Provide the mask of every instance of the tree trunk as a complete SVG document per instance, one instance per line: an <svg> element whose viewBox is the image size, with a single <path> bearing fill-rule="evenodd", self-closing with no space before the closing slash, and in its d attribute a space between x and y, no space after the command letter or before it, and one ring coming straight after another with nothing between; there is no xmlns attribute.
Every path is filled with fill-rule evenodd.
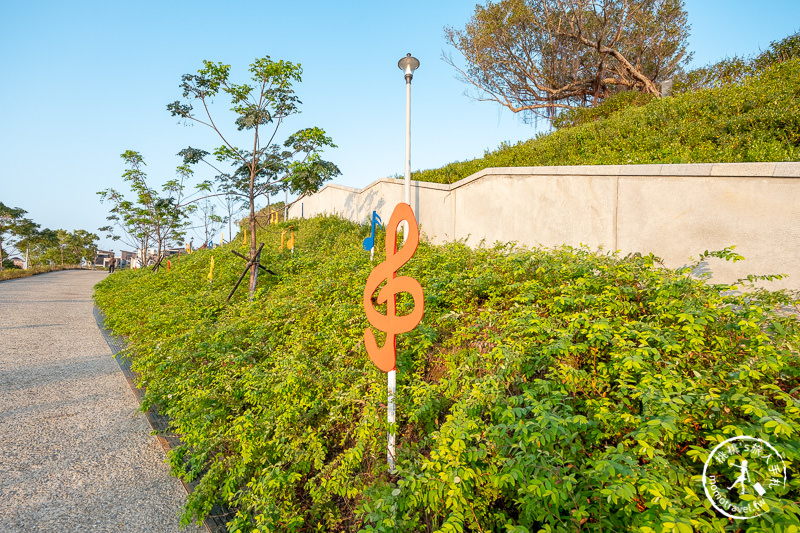
<svg viewBox="0 0 800 533"><path fill-rule="evenodd" d="M250 200L250 215L249 219L250 235L250 252L249 256L253 263L250 274L249 299L253 299L254 294L257 282L258 270L258 266L255 259L257 249L256 226L256 220L254 204L254 197L251 191Z"/></svg>

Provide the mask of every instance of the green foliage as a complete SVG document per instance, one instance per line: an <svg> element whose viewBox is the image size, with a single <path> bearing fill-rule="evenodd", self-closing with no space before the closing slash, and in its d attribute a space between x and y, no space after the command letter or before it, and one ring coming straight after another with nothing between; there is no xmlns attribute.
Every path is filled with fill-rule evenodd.
<svg viewBox="0 0 800 533"><path fill-rule="evenodd" d="M316 192L327 181L340 174L340 170L334 163L322 160L321 153L327 147L337 147L321 128L315 127L301 129L287 138L282 145L274 141L281 126L289 118L300 113L300 103L293 86L301 81L302 71L301 65L286 61L274 61L268 56L254 60L249 69L253 84L234 84L229 81L230 66L205 60L197 75L186 74L182 78L183 97L190 103L172 102L166 108L172 115L210 127L224 143L213 151L216 163L209 162L206 151L189 147L180 152L186 165L203 162L215 170L218 189L226 195L228 208L238 201L249 209L248 226L250 233L249 257L254 260L257 252L256 233L256 200L262 196L266 199L268 209L271 196L281 191L303 194ZM247 130L254 136L246 145L253 149L244 149L234 146L212 117L209 107L210 101L220 90L229 96L238 131ZM257 267L254 262L251 268L249 291L251 298L255 290ZM202 106L202 112L193 110L192 101ZM218 168L218 163L223 163L223 169Z"/></svg>
<svg viewBox="0 0 800 533"><path fill-rule="evenodd" d="M800 58L800 33L795 33L772 43L767 50L750 59L736 56L724 59L712 65L691 70L675 77L674 93L682 93L725 86L740 83L749 77L760 73L781 62Z"/></svg>
<svg viewBox="0 0 800 533"><path fill-rule="evenodd" d="M163 197L147 183L147 176L143 169L145 165L144 159L138 152L127 150L119 156L124 160L129 168L122 173L123 180L129 184L136 200L132 201L112 187L98 192L102 202L108 202L112 205L108 218L111 224L99 229L108 232L107 237L116 240L124 239L127 244L139 250L146 250L151 242L155 244L159 256L172 245L182 241L188 224L188 215L196 210L196 205L184 203L185 181L190 178L193 172L187 165L181 165L176 168L177 178L169 180L162 186Z"/></svg>
<svg viewBox="0 0 800 533"><path fill-rule="evenodd" d="M558 129L576 126L598 120L607 118L614 114L629 108L641 106L649 104L656 96L636 91L624 91L608 97L596 107L585 107L572 109L564 112L558 116L553 121L553 126Z"/></svg>
<svg viewBox="0 0 800 533"><path fill-rule="evenodd" d="M657 99L646 105L622 110L572 128L567 128L514 145L504 145L480 159L449 164L441 168L414 173L412 179L444 183L453 183L485 168L518 166L700 163L766 161L800 161L800 58L775 64L758 75L747 78L742 84L722 87Z"/></svg>
<svg viewBox="0 0 800 533"><path fill-rule="evenodd" d="M587 2L583 0L497 0L476 5L474 14L463 29L445 28L445 38L463 57L465 66L458 66L448 54L443 58L458 71L461 80L479 90L475 99L494 102L515 112L523 112L528 116L552 119L565 110L596 105L607 97L621 91L633 90L655 95L659 94L657 83L674 75L691 57L686 48L689 32L688 18L682 0L606 0L602 2Z"/></svg>
<svg viewBox="0 0 800 533"><path fill-rule="evenodd" d="M23 216L28 213L24 209L6 206L0 201L0 272L4 267L2 260L8 256L8 249L15 246L21 242L36 235L39 225L28 219Z"/></svg>
<svg viewBox="0 0 800 533"><path fill-rule="evenodd" d="M339 174L339 169L332 163L321 160L320 154L325 147L336 147L330 137L319 127L304 128L289 136L283 145L272 142L281 124L290 117L300 113L300 102L293 85L302 81L302 69L300 65L287 61L274 61L268 56L254 60L249 68L252 84L236 84L229 81L231 65L206 61L197 74L182 75L181 89L188 103L176 101L167 105L167 109L172 115L210 127L219 135L224 144L216 148L213 153L217 161L231 166L230 172L222 171L205 159L209 152L189 147L179 153L187 165L205 161L215 169L221 190L244 199L251 208L255 199L260 196L269 196L285 188L298 193L316 192L323 182ZM250 130L253 135L252 150L237 148L231 144L212 118L208 106L211 99L221 91L229 96L237 130ZM202 105L202 111L197 114L192 105L192 101Z"/></svg>
<svg viewBox="0 0 800 533"><path fill-rule="evenodd" d="M386 475L385 375L371 364L362 343L367 323L362 306L363 285L374 264L360 246L370 228L331 217L291 221L297 238L294 254L279 250L280 233L289 223L273 224L258 236L265 246L261 262L278 275L261 274L253 302L238 294L228 306L223 301L243 265L231 252L240 242L175 258L171 271L123 271L99 283L94 296L114 331L128 337L134 368L147 389L144 405L157 404L186 444L169 455L174 473L186 479L202 478L186 507L184 521L204 517L216 502L238 509L229 531L598 531L687 532L737 531L740 525L713 513L700 482L705 458L718 441L740 433L765 439L780 451L789 469L788 486L767 514L746 524L758 531L795 531L800 525L800 407L800 325L796 317L778 311L800 303L787 292L755 291L745 295L691 276L692 269L668 270L653 256L602 254L575 248L519 250L508 244L472 250L459 242L438 247L424 243L400 273L418 278L425 290L426 313L416 330L398 337L398 472ZM740 260L730 248L702 256ZM215 259L213 283L206 281L211 257ZM404 314L412 303L401 295L398 305Z"/></svg>

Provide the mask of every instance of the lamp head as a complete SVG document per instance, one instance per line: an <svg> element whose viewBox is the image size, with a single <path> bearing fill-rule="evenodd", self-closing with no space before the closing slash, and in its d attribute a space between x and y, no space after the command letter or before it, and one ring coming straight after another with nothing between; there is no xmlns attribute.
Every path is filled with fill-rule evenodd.
<svg viewBox="0 0 800 533"><path fill-rule="evenodd" d="M413 73L420 65L419 59L413 58L409 52L406 57L401 58L398 63L399 68L404 71L406 80L410 82L413 77Z"/></svg>

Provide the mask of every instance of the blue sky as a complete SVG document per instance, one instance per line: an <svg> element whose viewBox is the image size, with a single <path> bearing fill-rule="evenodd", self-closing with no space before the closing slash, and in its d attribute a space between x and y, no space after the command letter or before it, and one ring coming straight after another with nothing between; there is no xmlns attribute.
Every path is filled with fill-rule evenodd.
<svg viewBox="0 0 800 533"><path fill-rule="evenodd" d="M298 2L250 1L214 2L197 1L57 2L0 0L0 57L4 72L0 86L0 202L27 210L28 216L44 227L97 231L105 222L109 207L100 203L96 191L111 187L123 189L121 153L129 148L142 154L147 164L146 171L154 184L174 177L178 151L188 145L210 149L220 143L208 129L180 125L164 107L180 97L180 76L197 70L205 59L232 64L232 80L244 82L249 62L264 55L300 63L305 71L298 92L303 102L302 114L282 131L285 136L302 127L319 126L339 145L325 154L343 170L336 182L360 188L381 177L403 174L405 127L405 85L397 61L409 51L422 62L412 84L412 170L438 167L449 162L477 157L504 141L515 142L532 137L538 130L495 104L473 101L464 95L466 88L440 56L449 50L442 33L445 26L463 27L474 11L474 2L449 0L393 2L317 1ZM800 1L770 0L758 3L741 0L685 0L692 30L689 41L696 67L731 55L754 55L774 41L800 29ZM122 248L102 237L101 247Z"/></svg>

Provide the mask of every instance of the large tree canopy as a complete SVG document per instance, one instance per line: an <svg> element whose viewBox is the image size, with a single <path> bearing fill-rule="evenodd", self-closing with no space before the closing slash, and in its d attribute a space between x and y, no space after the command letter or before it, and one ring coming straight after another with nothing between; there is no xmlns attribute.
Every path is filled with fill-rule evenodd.
<svg viewBox="0 0 800 533"><path fill-rule="evenodd" d="M8 248L13 247L18 244L24 239L36 233L39 226L29 219L23 216L28 213L24 209L6 206L0 201L0 270L3 270L3 261L6 257Z"/></svg>
<svg viewBox="0 0 800 533"><path fill-rule="evenodd" d="M446 39L465 57L466 67L461 68L449 55L444 59L458 70L462 79L479 90L478 100L494 101L515 112L524 112L553 119L560 110L599 104L606 96L625 90L634 90L656 95L660 94L658 83L676 74L691 59L685 47L689 28L682 0L501 0L476 6L475 14L463 30L445 28Z"/></svg>

